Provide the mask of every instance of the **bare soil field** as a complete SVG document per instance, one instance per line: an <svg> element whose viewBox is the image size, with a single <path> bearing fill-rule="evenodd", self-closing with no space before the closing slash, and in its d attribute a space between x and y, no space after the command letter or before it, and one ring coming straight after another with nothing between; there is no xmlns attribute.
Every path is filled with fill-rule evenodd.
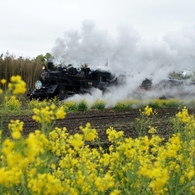
<svg viewBox="0 0 195 195"><path fill-rule="evenodd" d="M107 142L106 129L112 126L116 130L123 130L126 137L130 137L134 138L138 136L138 133L135 128L135 120L140 117L140 113L139 109L120 111L110 109L106 110L98 111L92 111L67 113L65 119L56 121L55 126L62 128L62 127L66 127L69 134L80 133L79 127L80 125L85 126L88 121L93 128L97 130L101 143ZM157 112L154 122L151 126L157 127L158 134L163 137L168 138L173 132L172 124L170 119L174 117L182 109L174 108L159 108L154 110ZM29 132L33 132L34 130L39 129L39 125L32 120L32 116L19 116L15 117L11 117L10 119L18 119L24 122L24 135L28 135ZM195 115L195 109L189 109L189 113ZM8 123L8 120L4 123Z"/></svg>

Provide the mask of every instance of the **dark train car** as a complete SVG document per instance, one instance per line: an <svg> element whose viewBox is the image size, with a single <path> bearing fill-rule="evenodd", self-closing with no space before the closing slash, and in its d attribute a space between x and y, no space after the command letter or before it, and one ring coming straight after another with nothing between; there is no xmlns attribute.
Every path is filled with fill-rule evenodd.
<svg viewBox="0 0 195 195"><path fill-rule="evenodd" d="M29 95L31 100L34 99L42 100L57 97L61 100L65 99L75 94L81 94L89 92L91 88L97 88L103 91L105 91L107 87L108 87L116 83L116 80L114 76L108 71L100 70L96 70L92 71L90 68L86 67L80 68L82 69L78 71L75 67L70 66L66 68L58 67L57 70L54 70L54 66L52 62L48 62L48 68L46 69L41 72L39 80L35 83L35 88Z"/></svg>
<svg viewBox="0 0 195 195"><path fill-rule="evenodd" d="M143 95L148 93L155 95L156 98L159 94L159 98L167 99L170 98L194 98L195 96L195 83L190 81L191 80L179 79L172 78L162 79L159 83L155 84L153 84L151 79L145 79L141 84L138 89L139 89L143 90L141 91Z"/></svg>

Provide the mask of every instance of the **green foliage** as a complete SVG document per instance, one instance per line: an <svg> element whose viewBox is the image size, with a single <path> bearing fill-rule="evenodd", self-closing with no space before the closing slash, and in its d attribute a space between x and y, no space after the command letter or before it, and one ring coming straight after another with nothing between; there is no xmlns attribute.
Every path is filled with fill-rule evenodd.
<svg viewBox="0 0 195 195"><path fill-rule="evenodd" d="M50 53L46 53L45 55L45 59L48 61L49 60L51 60L52 56Z"/></svg>
<svg viewBox="0 0 195 195"><path fill-rule="evenodd" d="M46 55L41 54L37 56L35 60L38 61L40 61L45 64L47 61L52 59L52 55L49 53L44 54Z"/></svg>
<svg viewBox="0 0 195 195"><path fill-rule="evenodd" d="M10 111L20 111L21 110L22 102L20 100L16 99L9 99L9 100L5 102L8 113Z"/></svg>
<svg viewBox="0 0 195 195"><path fill-rule="evenodd" d="M45 61L45 57L41 54L42 55L38 55L35 60L38 61L42 62L43 64Z"/></svg>
<svg viewBox="0 0 195 195"><path fill-rule="evenodd" d="M115 106L114 105L114 109L119 110L125 110L134 109L140 107L141 101L137 100L125 100L117 102Z"/></svg>
<svg viewBox="0 0 195 195"><path fill-rule="evenodd" d="M186 101L178 99L171 99L167 100L163 99L152 99L152 100L145 102L140 101L142 100L126 100L117 102L115 106L114 105L112 109L118 110L121 111L134 109L143 108L147 103L149 107L150 107L154 109L159 108L180 108L185 105L188 107L195 107L195 102L194 100ZM28 109L32 109L36 107L41 107L45 105L51 105L53 102L56 106L57 105L63 104L65 108L66 112L74 112L92 110L102 110L106 109L106 104L108 103L104 100L96 100L90 107L88 101L86 100L74 101L70 101L66 100L65 102L62 102L56 98L53 98L55 99L41 101L35 100L30 101L28 105Z"/></svg>
<svg viewBox="0 0 195 195"><path fill-rule="evenodd" d="M32 109L37 108L39 108L44 107L48 105L48 102L46 100L42 101L35 100L31 100L28 105L28 108L32 110Z"/></svg>
<svg viewBox="0 0 195 195"><path fill-rule="evenodd" d="M117 102L117 103L114 107L114 109L119 110L127 110L128 107L127 106L125 102Z"/></svg>
<svg viewBox="0 0 195 195"><path fill-rule="evenodd" d="M183 106L184 102L185 101L180 99L176 99L172 98L174 99L153 99L148 102L148 105L153 108L170 108L179 107ZM188 103L186 102L185 102L186 104Z"/></svg>
<svg viewBox="0 0 195 195"><path fill-rule="evenodd" d="M147 135L148 131L148 128L153 125L156 117L155 118L156 114L156 111L151 108L152 107L146 106L142 111L140 108L139 112L140 110L140 116L137 118L136 119L134 124L136 132L138 133L138 136L143 136Z"/></svg>
<svg viewBox="0 0 195 195"><path fill-rule="evenodd" d="M88 104L86 100L82 100L78 102L77 105L77 110L80 111L87 111L88 107Z"/></svg>
<svg viewBox="0 0 195 195"><path fill-rule="evenodd" d="M72 101L67 101L63 103L66 111L67 112L77 111L77 106L76 102Z"/></svg>
<svg viewBox="0 0 195 195"><path fill-rule="evenodd" d="M91 107L91 109L94 109L101 110L105 109L106 103L106 101L102 100L96 100Z"/></svg>

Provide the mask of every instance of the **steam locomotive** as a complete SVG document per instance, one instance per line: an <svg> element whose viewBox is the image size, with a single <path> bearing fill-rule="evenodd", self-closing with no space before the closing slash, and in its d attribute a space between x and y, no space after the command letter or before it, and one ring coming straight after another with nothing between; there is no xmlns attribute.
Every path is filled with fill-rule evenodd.
<svg viewBox="0 0 195 195"><path fill-rule="evenodd" d="M104 92L111 86L116 86L123 87L126 83L126 75L120 75L117 77L111 73L111 72L99 69L95 70L92 70L86 65L82 67L79 70L71 65L63 68L59 66L57 69L52 62L48 62L47 68L42 71L40 75L39 79L35 84L35 88L32 92L28 94L30 100L35 99L40 100L47 99L51 99L57 97L61 100L67 99L69 97L75 94L79 94L90 93L92 88L98 88ZM154 85L151 79L145 79L138 88L134 92L130 92L130 96L137 98L143 98L147 96L154 98L173 98L177 97L182 98L194 98L195 94L195 82L193 82L188 79L182 78L183 79L167 78Z"/></svg>
<svg viewBox="0 0 195 195"><path fill-rule="evenodd" d="M103 91L104 91L110 86L115 84L116 83L116 79L114 75L113 75L108 71L100 70L96 70L92 71L90 68L85 65L79 70L73 66L69 66L65 68L59 67L55 71L54 65L52 62L48 62L47 67L47 69L46 69L41 72L39 80L35 82L35 89L27 96L30 96L30 100L35 99L39 100L48 99L52 98L57 97L61 100L67 99L69 97L75 94L81 94L90 92L90 89L95 88L97 88Z"/></svg>

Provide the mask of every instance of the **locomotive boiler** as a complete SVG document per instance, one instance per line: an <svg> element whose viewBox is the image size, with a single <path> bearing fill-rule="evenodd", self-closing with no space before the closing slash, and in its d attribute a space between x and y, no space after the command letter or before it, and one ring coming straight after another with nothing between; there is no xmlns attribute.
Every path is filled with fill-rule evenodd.
<svg viewBox="0 0 195 195"><path fill-rule="evenodd" d="M52 62L48 62L47 67L47 69L46 69L41 72L39 80L35 82L35 88L29 95L31 100L34 99L40 100L53 98L57 97L61 100L67 99L69 97L75 94L79 94L88 93L93 88L97 88L103 91L104 91L110 86L116 83L116 80L114 76L108 71L101 70L97 69L92 71L89 67L85 66L84 66L79 70L73 66L69 66L65 68L59 67L55 70Z"/></svg>

